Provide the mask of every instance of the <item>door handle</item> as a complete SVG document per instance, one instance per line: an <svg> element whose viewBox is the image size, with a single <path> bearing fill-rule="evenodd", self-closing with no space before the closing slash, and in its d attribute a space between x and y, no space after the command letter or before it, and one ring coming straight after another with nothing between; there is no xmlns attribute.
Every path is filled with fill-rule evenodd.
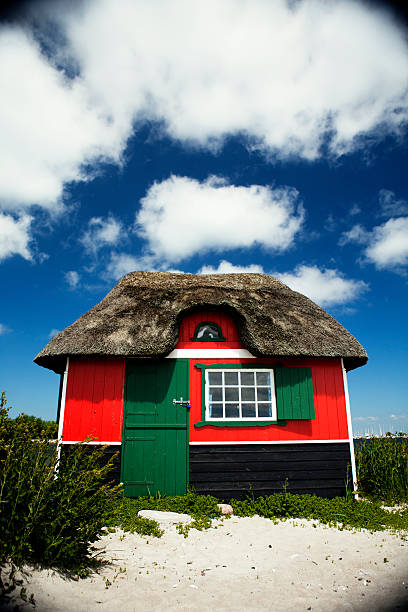
<svg viewBox="0 0 408 612"><path fill-rule="evenodd" d="M182 405L189 409L190 407L191 409L191 405L189 400L185 400L181 397L180 396L180 400L173 399L173 405Z"/></svg>

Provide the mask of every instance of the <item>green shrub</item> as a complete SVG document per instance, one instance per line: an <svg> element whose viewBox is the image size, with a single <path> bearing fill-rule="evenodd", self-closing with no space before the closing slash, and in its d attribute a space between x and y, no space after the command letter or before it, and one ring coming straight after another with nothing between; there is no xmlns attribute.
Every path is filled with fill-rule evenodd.
<svg viewBox="0 0 408 612"><path fill-rule="evenodd" d="M141 508L139 505L135 504L133 499L123 498L119 500L118 499L116 511L108 520L108 526L114 528L118 527L124 530L132 533L136 532L142 535L151 535L155 537L162 537L163 532L159 527L157 522L152 520L139 517L137 513Z"/></svg>
<svg viewBox="0 0 408 612"><path fill-rule="evenodd" d="M358 486L360 492L373 498L392 503L408 500L408 437L394 437L390 435L379 438L361 439L356 446L356 463Z"/></svg>
<svg viewBox="0 0 408 612"><path fill-rule="evenodd" d="M188 514L195 518L208 517L212 518L219 517L221 513L217 506L219 500L209 495L198 495L194 490L189 490L184 496L168 496L159 494L155 497L149 496L133 498L124 498L121 502L124 512L121 516L125 516L132 517L137 516L138 511L144 509L163 511L169 511Z"/></svg>
<svg viewBox="0 0 408 612"><path fill-rule="evenodd" d="M40 418L22 413L14 419L9 419L7 427L8 429L8 435L11 435L14 427L26 426L32 438L41 438L56 439L58 434L58 426L56 422L52 421L47 421ZM5 435L5 431L3 435Z"/></svg>
<svg viewBox="0 0 408 612"><path fill-rule="evenodd" d="M315 519L324 524L349 529L355 528L359 529L364 528L375 531L380 531L385 529L400 530L408 530L408 511L403 511L393 514L383 509L377 503L351 498L339 497L332 499L323 498L313 495L295 495L284 491L268 496L255 498L251 495L245 501L232 499L230 502L234 509L234 514L238 516L252 516L257 515L267 518L298 518Z"/></svg>
<svg viewBox="0 0 408 612"><path fill-rule="evenodd" d="M1 396L0 412L0 568L9 563L18 567L27 561L70 570L83 569L90 561L92 549L91 544L103 534L106 522L117 509L119 488L105 483L112 466L112 460L104 465L102 460L103 448L98 448L90 452L86 445L79 444L61 461L56 478L57 445L50 445L45 430L33 441L30 427L25 419L10 419L4 392Z"/></svg>
<svg viewBox="0 0 408 612"><path fill-rule="evenodd" d="M408 510L393 513L387 512L377 503L361 500L357 501L352 497L338 497L330 500L313 495L300 495L290 494L285 489L280 493L256 498L251 494L244 500L231 499L230 503L233 507L235 516L248 517L257 515L274 520L285 518L298 518L315 519L322 523L344 529L358 529L365 528L372 531L388 529L408 531ZM139 530L137 524L139 510L147 509L178 512L190 514L195 520L190 524L179 526L179 532L186 536L190 528L203 529L210 527L212 518L220 517L220 511L217 507L218 499L208 495L202 496L191 491L185 495L172 497L161 496L153 497L126 498L120 501L121 510L110 523L113 526L118 526L125 530L137 531L141 533L148 533ZM152 530L149 534L158 535Z"/></svg>
<svg viewBox="0 0 408 612"><path fill-rule="evenodd" d="M148 521L149 524L145 523L146 519L142 519L137 515L140 510L149 510L168 511L188 514L193 517L194 521L189 525L183 525L178 531L186 536L190 528L202 530L210 527L212 518L220 517L221 513L217 505L220 500L208 495L198 495L191 489L185 496L161 496L160 494L155 497L150 496L134 498L124 498L118 502L118 511L108 524L112 527L119 527L126 531L136 532L146 535L161 536L163 532L158 528L158 524L154 521Z"/></svg>

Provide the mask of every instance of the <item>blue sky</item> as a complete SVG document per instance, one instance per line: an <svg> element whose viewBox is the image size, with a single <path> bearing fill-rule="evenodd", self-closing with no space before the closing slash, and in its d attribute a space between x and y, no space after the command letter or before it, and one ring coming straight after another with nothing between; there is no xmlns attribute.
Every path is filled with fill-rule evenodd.
<svg viewBox="0 0 408 612"><path fill-rule="evenodd" d="M0 27L0 271L2 282L0 313L0 385L17 411L55 419L59 376L32 363L32 359L56 332L64 328L104 297L122 275L131 270L175 270L194 273L250 271L272 273L325 308L362 342L369 355L369 364L348 374L355 431L408 430L407 340L408 190L407 182L408 44L405 20L386 5L355 1L209 0L202 4L183 1L26 2L3 18Z"/></svg>

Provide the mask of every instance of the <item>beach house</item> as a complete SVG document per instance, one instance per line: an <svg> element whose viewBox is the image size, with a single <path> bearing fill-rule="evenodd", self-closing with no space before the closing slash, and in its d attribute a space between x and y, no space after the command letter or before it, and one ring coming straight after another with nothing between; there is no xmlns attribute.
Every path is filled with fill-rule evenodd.
<svg viewBox="0 0 408 612"><path fill-rule="evenodd" d="M312 493L328 497L344 494L347 479L355 475L350 411L346 373L367 363L367 354L357 340L329 314L309 299L268 274L197 275L156 272L133 272L125 276L102 301L53 338L35 358L37 364L55 371L61 376L59 407L59 433L64 453L73 444L92 437L88 444L105 444L107 456L119 450L115 478L124 484L125 495L183 494L188 486L223 499L244 497L250 489L256 496L279 491L286 482L289 492Z"/></svg>

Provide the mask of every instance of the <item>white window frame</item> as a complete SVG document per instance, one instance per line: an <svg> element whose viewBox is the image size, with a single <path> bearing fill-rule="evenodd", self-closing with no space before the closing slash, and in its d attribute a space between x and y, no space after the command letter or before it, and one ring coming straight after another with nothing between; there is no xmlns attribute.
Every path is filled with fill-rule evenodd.
<svg viewBox="0 0 408 612"><path fill-rule="evenodd" d="M205 370L205 420L209 422L221 422L238 421L242 422L249 421L253 422L262 421L277 421L277 412L275 388L274 370L265 368L221 368L209 368ZM213 387L220 387L223 391L222 395L223 399L222 401L223 411L225 415L225 382L224 373L240 372L242 373L249 372L254 374L258 372L263 373L269 373L271 382L270 386L247 385L248 387L263 388L271 388L271 400L258 401L256 397L254 402L241 402L241 390L245 385L238 384L239 394L240 416L234 417L210 417L210 405L209 392L210 388L209 379L209 374L223 372L222 385L210 385ZM272 416L268 417L242 417L242 403L255 403L257 413L258 411L258 404L272 404ZM222 402L211 402L214 403L220 403Z"/></svg>

